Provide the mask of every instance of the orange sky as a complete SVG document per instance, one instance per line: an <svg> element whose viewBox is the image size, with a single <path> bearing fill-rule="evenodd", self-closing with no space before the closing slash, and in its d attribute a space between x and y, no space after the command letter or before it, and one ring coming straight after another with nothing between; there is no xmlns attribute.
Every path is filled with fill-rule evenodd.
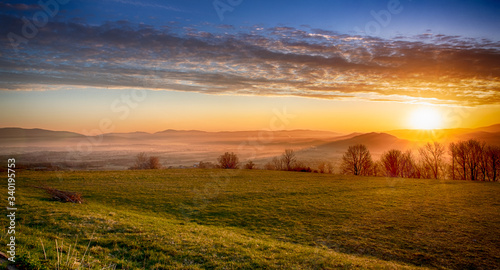
<svg viewBox="0 0 500 270"><path fill-rule="evenodd" d="M415 116L415 112L432 108L440 118L438 128L477 127L498 123L500 106L486 105L471 107L413 104L390 101L328 100L315 98L293 97L214 95L172 91L159 91L124 89L69 89L71 90L20 92L1 92L0 111L3 116L1 123L3 127L42 128L56 130L67 130L81 133L90 132L127 132L138 131L155 132L167 129L194 129L210 131L233 130L280 129L306 129L334 131L343 133L380 131L413 128L411 119Z"/></svg>

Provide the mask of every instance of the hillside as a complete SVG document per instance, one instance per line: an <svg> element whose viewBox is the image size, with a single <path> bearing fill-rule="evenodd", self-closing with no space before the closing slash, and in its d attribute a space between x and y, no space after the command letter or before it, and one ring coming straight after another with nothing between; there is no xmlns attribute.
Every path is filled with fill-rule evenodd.
<svg viewBox="0 0 500 270"><path fill-rule="evenodd" d="M485 142L489 144L500 144L500 124L472 129L461 128L451 129L429 130L412 130L408 129L387 131L386 133L393 135L401 139L418 142L436 141L446 143L448 143L460 140L474 139Z"/></svg>
<svg viewBox="0 0 500 270"><path fill-rule="evenodd" d="M34 129L12 128L0 128L0 139L10 139L14 138L21 139L25 138L26 139L39 139L43 138L48 139L75 138L79 138L84 137L84 135L72 132L62 131L54 131L42 129Z"/></svg>
<svg viewBox="0 0 500 270"><path fill-rule="evenodd" d="M246 170L176 170L85 172L41 172L21 171L16 174L23 179L17 186L16 197L22 204L21 220L23 230L16 236L20 260L46 265L48 269L57 269L56 239L58 244L60 261L87 269L115 268L120 269L382 269L416 269L422 268L455 269L499 269L500 235L498 226L500 218L499 184L440 180L355 177L274 171ZM81 192L85 201L82 205L51 201L43 190L31 188L32 185L46 185L60 189ZM0 219L0 225L5 227L7 219ZM3 237L0 244L5 247L7 239ZM44 249L48 259L44 261Z"/></svg>
<svg viewBox="0 0 500 270"><path fill-rule="evenodd" d="M405 149L414 145L410 142L385 133L366 133L368 134L363 134L322 144L298 151L297 154L299 158L317 160L315 161L334 160L338 160L345 152L349 146L357 144L365 144L372 154L375 157L388 150L393 148L400 149Z"/></svg>

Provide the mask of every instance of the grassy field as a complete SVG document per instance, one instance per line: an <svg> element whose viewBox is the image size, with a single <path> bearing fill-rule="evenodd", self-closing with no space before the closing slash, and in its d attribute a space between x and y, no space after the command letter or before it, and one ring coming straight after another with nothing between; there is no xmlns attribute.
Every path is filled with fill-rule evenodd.
<svg viewBox="0 0 500 270"><path fill-rule="evenodd" d="M352 268L371 269L412 269L421 268L456 269L500 269L500 183L487 183L435 180L355 177L307 173L249 170L176 170L83 172L42 172L22 171L17 173L17 228L18 261L23 261L33 269L72 269L80 267L87 269L346 269ZM82 205L50 201L43 191L32 186L48 185L55 188L81 192L86 200ZM6 204L7 189L5 184L0 200ZM7 243L5 230L0 241L4 251ZM7 219L4 214L0 224L7 228Z"/></svg>

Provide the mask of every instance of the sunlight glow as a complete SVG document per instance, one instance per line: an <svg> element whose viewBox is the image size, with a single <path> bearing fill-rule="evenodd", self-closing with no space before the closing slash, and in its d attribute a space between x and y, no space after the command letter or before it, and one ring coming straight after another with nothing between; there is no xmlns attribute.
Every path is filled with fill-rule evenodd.
<svg viewBox="0 0 500 270"><path fill-rule="evenodd" d="M439 112L435 109L431 107L422 107L417 109L411 114L410 123L411 127L415 129L437 129L441 128L442 122L441 116Z"/></svg>

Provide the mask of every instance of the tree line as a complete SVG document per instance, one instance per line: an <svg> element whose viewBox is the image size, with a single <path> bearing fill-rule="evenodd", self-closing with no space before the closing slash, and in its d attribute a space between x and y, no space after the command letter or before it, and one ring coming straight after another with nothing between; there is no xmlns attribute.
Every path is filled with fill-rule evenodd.
<svg viewBox="0 0 500 270"><path fill-rule="evenodd" d="M486 143L471 139L471 140L452 143L447 148L442 144L437 142L429 143L418 149L418 157L415 156L411 150L403 151L396 149L392 149L382 154L381 158L377 161L373 161L370 152L365 145L361 144L349 146L342 158L341 169L341 173L346 174L372 176L381 176L411 178L421 178L465 180L495 181L499 181L500 159L500 147L495 145L487 145ZM450 160L445 159L447 153Z"/></svg>
<svg viewBox="0 0 500 270"><path fill-rule="evenodd" d="M403 151L394 149L384 152L378 161L374 161L368 148L362 144L351 145L343 155L339 169L341 174L368 176L380 176L410 178L441 179L493 181L499 181L500 159L500 147L496 145L491 145L472 139L452 143L446 148L444 144L437 142L428 143L418 149L417 155L411 150ZM264 165L263 169L306 172L333 173L334 169L332 163L323 161L319 164L317 169L313 169L304 162L298 160L295 151L287 148L280 157L275 157ZM242 165L235 153L226 152L218 157L216 164L209 162L201 162L195 167L202 168L238 169ZM161 168L159 157L149 157L144 153L139 153L136 158L136 163L129 169L157 169ZM256 164L252 161L248 161L242 167L246 169L256 169Z"/></svg>

